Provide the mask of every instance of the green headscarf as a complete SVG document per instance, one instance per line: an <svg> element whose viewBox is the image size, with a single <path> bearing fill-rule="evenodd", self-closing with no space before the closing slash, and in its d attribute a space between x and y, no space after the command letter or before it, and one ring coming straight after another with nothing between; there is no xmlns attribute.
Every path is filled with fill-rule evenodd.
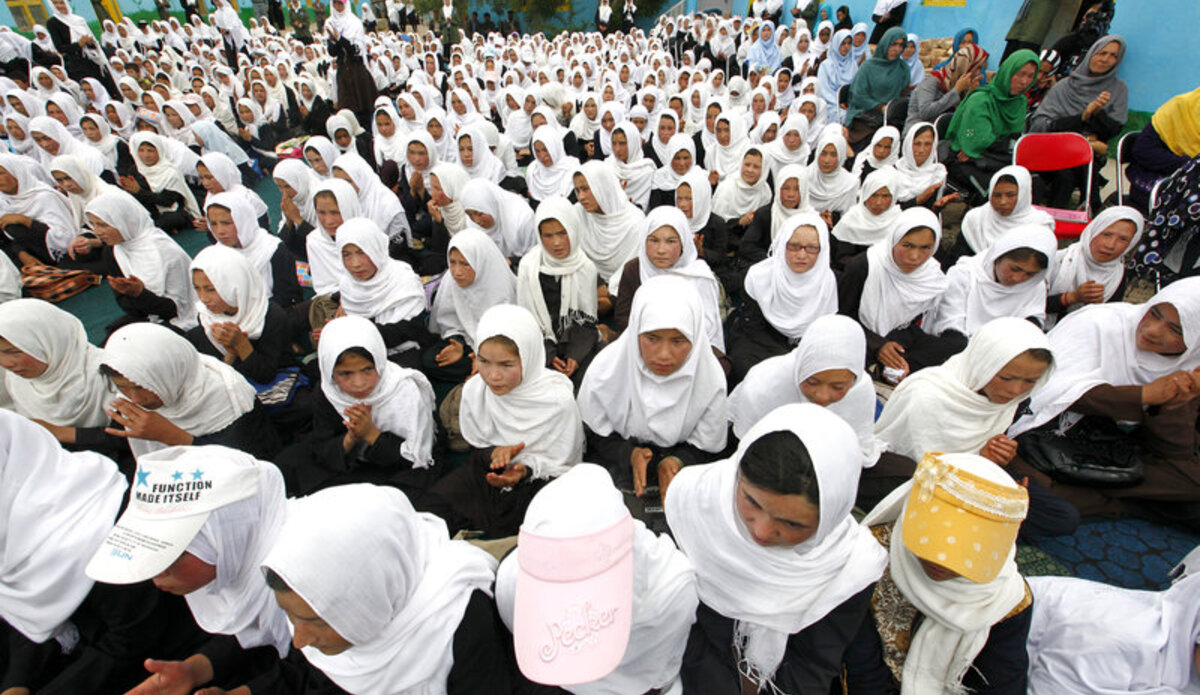
<svg viewBox="0 0 1200 695"><path fill-rule="evenodd" d="M850 85L849 102L844 122L848 125L861 113L879 107L900 96L909 83L911 71L907 63L899 57L890 61L887 57L888 47L899 41L907 41L907 34L902 27L891 27L876 46L874 55L862 64ZM836 50L836 46L829 49Z"/></svg>
<svg viewBox="0 0 1200 695"><path fill-rule="evenodd" d="M953 150L963 152L973 159L979 157L997 140L1019 134L1024 131L1027 112L1027 99L1024 93L1012 95L1010 91L1012 77L1028 63L1033 63L1036 69L1041 67L1037 53L1024 49L1015 52L1002 62L994 78L988 84L973 91L961 104L956 111L947 132L947 136ZM1036 84L1036 73L1031 85Z"/></svg>

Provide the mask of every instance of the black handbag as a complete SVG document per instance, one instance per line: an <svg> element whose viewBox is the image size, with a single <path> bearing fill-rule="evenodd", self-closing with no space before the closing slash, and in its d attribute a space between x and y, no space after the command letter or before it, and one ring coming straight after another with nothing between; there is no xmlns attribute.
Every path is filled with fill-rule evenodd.
<svg viewBox="0 0 1200 695"><path fill-rule="evenodd" d="M1145 467L1132 436L1122 430L1110 418L1086 417L1062 435L1055 432L1057 421L1017 437L1020 455L1035 468L1058 482L1089 487L1106 488L1127 488L1140 484L1145 479Z"/></svg>

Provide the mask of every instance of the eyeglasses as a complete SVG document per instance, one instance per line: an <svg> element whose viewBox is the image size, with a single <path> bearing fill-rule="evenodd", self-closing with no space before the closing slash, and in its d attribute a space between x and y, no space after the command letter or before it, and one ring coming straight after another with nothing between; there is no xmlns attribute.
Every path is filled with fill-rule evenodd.
<svg viewBox="0 0 1200 695"><path fill-rule="evenodd" d="M785 246L788 252L798 253L803 252L810 255L815 255L819 254L821 247L818 245L808 245L789 243Z"/></svg>

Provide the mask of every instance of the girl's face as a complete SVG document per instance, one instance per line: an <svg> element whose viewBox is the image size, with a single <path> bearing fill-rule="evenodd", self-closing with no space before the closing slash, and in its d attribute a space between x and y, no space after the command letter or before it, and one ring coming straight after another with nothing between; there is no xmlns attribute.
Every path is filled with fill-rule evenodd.
<svg viewBox="0 0 1200 695"><path fill-rule="evenodd" d="M332 371L333 380L338 388L352 398L361 400L369 397L379 382L380 375L376 367L372 362L361 355L345 351L338 359Z"/></svg>
<svg viewBox="0 0 1200 695"><path fill-rule="evenodd" d="M692 343L684 334L676 329L662 329L639 334L638 341L640 356L646 367L657 376L663 377L671 375L683 365L691 351Z"/></svg>
<svg viewBox="0 0 1200 695"><path fill-rule="evenodd" d="M774 125L770 125L762 135L762 142L765 144L775 141L778 131L778 127Z"/></svg>
<svg viewBox="0 0 1200 695"><path fill-rule="evenodd" d="M243 105L238 107L238 115L242 123L248 125L254 123L254 118L252 110L248 107Z"/></svg>
<svg viewBox="0 0 1200 695"><path fill-rule="evenodd" d="M298 192L285 180L280 178L273 178L274 181L283 199L289 200L293 200Z"/></svg>
<svg viewBox="0 0 1200 695"><path fill-rule="evenodd" d="M1093 238L1089 244L1089 250L1091 255L1097 262L1104 263L1113 261L1121 257L1128 248L1136 232L1136 225L1130 220L1119 220L1108 227Z"/></svg>
<svg viewBox="0 0 1200 695"><path fill-rule="evenodd" d="M761 94L756 94L752 100L752 107L755 114L761 114L766 110L767 106L766 98Z"/></svg>
<svg viewBox="0 0 1200 695"><path fill-rule="evenodd" d="M784 132L783 137L783 142L789 151L794 151L798 149L803 145L802 136L798 131L793 129Z"/></svg>
<svg viewBox="0 0 1200 695"><path fill-rule="evenodd" d="M932 256L936 249L936 236L932 229L925 228L919 228L908 233L892 248L892 259L904 274L910 274L919 268Z"/></svg>
<svg viewBox="0 0 1200 695"><path fill-rule="evenodd" d="M573 178L575 194L580 205L584 208L585 212L601 214L603 212L590 188L590 184L582 174L575 174Z"/></svg>
<svg viewBox="0 0 1200 695"><path fill-rule="evenodd" d="M684 175L692 168L692 155L688 150L682 149L674 155L671 162L672 170L679 175Z"/></svg>
<svg viewBox="0 0 1200 695"><path fill-rule="evenodd" d="M205 272L201 270L192 270L192 282L198 298L208 311L217 315L235 315L237 307L229 305L221 296Z"/></svg>
<svg viewBox="0 0 1200 695"><path fill-rule="evenodd" d="M266 90L264 85L260 83L257 83L252 86L252 96L257 103L261 105L265 104L267 95Z"/></svg>
<svg viewBox="0 0 1200 695"><path fill-rule="evenodd" d="M474 166L473 155L473 143L471 137L465 136L459 139L458 144L459 158L462 166L468 168Z"/></svg>
<svg viewBox="0 0 1200 695"><path fill-rule="evenodd" d="M415 112L412 106L405 100L399 100L398 105L398 109L401 116L405 119L410 121L415 118ZM311 98L310 95L305 95L305 98Z"/></svg>
<svg viewBox="0 0 1200 695"><path fill-rule="evenodd" d="M799 112L807 118L807 120L811 123L816 115L816 106L810 102L804 102L799 108Z"/></svg>
<svg viewBox="0 0 1200 695"><path fill-rule="evenodd" d="M103 243L109 246L115 246L123 241L123 237L120 231L92 213L85 213L92 231Z"/></svg>
<svg viewBox="0 0 1200 695"><path fill-rule="evenodd" d="M206 214L210 231L219 243L234 248L241 248L237 228L230 210L214 205L209 207Z"/></svg>
<svg viewBox="0 0 1200 695"><path fill-rule="evenodd" d="M798 179L794 177L786 180L781 187L779 193L781 205L787 209L796 209L800 203L801 195L799 183Z"/></svg>
<svg viewBox="0 0 1200 695"><path fill-rule="evenodd" d="M475 362L478 373L493 394L502 396L510 392L522 383L522 366L519 354L508 346L491 339L484 341L476 352Z"/></svg>
<svg viewBox="0 0 1200 695"><path fill-rule="evenodd" d="M451 102L452 108L457 115L464 115L466 112L466 108L461 99L455 94L451 94Z"/></svg>
<svg viewBox="0 0 1200 695"><path fill-rule="evenodd" d="M335 132L334 139L335 143L341 148L348 148L353 140L348 129L337 129Z"/></svg>
<svg viewBox="0 0 1200 695"><path fill-rule="evenodd" d="M891 207L893 199L893 195L887 187L882 187L871 194L864 202L864 206L872 215L877 216L882 214Z"/></svg>
<svg viewBox="0 0 1200 695"><path fill-rule="evenodd" d="M64 172L55 170L51 172L57 186L67 193L79 195L83 193L82 187L72 178Z"/></svg>
<svg viewBox="0 0 1200 695"><path fill-rule="evenodd" d="M1010 258L1004 258L995 262L994 269L996 280L1006 287L1011 287L1031 279L1044 269L1032 257L1023 261L1017 261Z"/></svg>
<svg viewBox="0 0 1200 695"><path fill-rule="evenodd" d="M715 133L715 128L717 119L721 112L721 107L718 105L710 105L706 111L705 120L705 128L710 132Z"/></svg>
<svg viewBox="0 0 1200 695"><path fill-rule="evenodd" d="M628 144L628 140L623 131L615 131L612 136L612 150L614 155L619 161L628 163L628 157L629 151Z"/></svg>
<svg viewBox="0 0 1200 695"><path fill-rule="evenodd" d="M217 567L207 563L190 553L185 552L164 570L152 578L153 585L161 591L181 596L189 594L202 588L210 583L217 577Z"/></svg>
<svg viewBox="0 0 1200 695"><path fill-rule="evenodd" d="M836 147L831 144L827 144L822 150L818 157L818 164L819 168L822 173L832 173L838 166L838 155Z"/></svg>
<svg viewBox="0 0 1200 695"><path fill-rule="evenodd" d="M31 379L38 377L45 373L49 365L20 350L5 339L0 338L0 367L22 378Z"/></svg>
<svg viewBox="0 0 1200 695"><path fill-rule="evenodd" d="M5 121L5 128L11 139L22 140L26 137L25 131L13 120L10 119Z"/></svg>
<svg viewBox="0 0 1200 695"><path fill-rule="evenodd" d="M69 121L67 116L59 106L53 102L49 102L46 106L46 114L65 125L69 125Z"/></svg>
<svg viewBox="0 0 1200 695"><path fill-rule="evenodd" d="M1001 181L995 185L989 198L989 202L991 206L998 215L1005 217L1010 216L1015 209L1017 203L1019 192L1019 188L1017 184L1005 181Z"/></svg>
<svg viewBox="0 0 1200 695"><path fill-rule="evenodd" d="M653 231L645 239L645 249L647 257L656 268L667 269L671 267L678 261L682 254L682 244L680 236L674 228L669 226L662 226Z"/></svg>
<svg viewBox="0 0 1200 695"><path fill-rule="evenodd" d="M485 212L466 208L465 212L476 225L484 229L490 229L495 225L495 220L493 216Z"/></svg>
<svg viewBox="0 0 1200 695"><path fill-rule="evenodd" d="M395 134L395 125L390 117L388 117L386 113L378 113L375 118L376 126L379 133L382 137L389 138Z"/></svg>
<svg viewBox="0 0 1200 695"><path fill-rule="evenodd" d="M828 27L824 27L818 31L818 36L819 40L823 43L828 43L830 37L831 31Z"/></svg>
<svg viewBox="0 0 1200 695"><path fill-rule="evenodd" d="M368 255L356 244L347 244L342 249L341 256L343 264L346 269L355 280L362 281L370 280L377 273L377 267Z"/></svg>
<svg viewBox="0 0 1200 695"><path fill-rule="evenodd" d="M817 532L820 518L820 510L802 495L788 495L776 493L754 485L739 474L736 492L736 506L738 514L746 530L756 544L765 547L793 547L809 539Z"/></svg>
<svg viewBox="0 0 1200 695"><path fill-rule="evenodd" d="M729 122L726 120L720 120L716 122L715 131L715 135L719 144L723 146L729 146L731 138L731 130Z"/></svg>
<svg viewBox="0 0 1200 695"><path fill-rule="evenodd" d="M585 102L584 111L587 119L594 121L597 115L598 107L593 99Z"/></svg>
<svg viewBox="0 0 1200 695"><path fill-rule="evenodd" d="M906 45L901 56L903 59L908 60L915 54L917 50L917 46L915 42L910 41Z"/></svg>
<svg viewBox="0 0 1200 695"><path fill-rule="evenodd" d="M823 407L827 407L843 399L857 380L856 374L848 369L830 369L813 374L799 384L801 391L808 401Z"/></svg>
<svg viewBox="0 0 1200 695"><path fill-rule="evenodd" d="M1049 366L1048 363L1027 352L1019 355L1008 362L981 390L992 404L1006 404L1020 401L1032 390Z"/></svg>
<svg viewBox="0 0 1200 695"><path fill-rule="evenodd" d="M336 232L343 222L343 219L335 197L329 193L325 195L318 195L315 199L314 204L319 223L324 231L332 237L336 238Z"/></svg>
<svg viewBox="0 0 1200 695"><path fill-rule="evenodd" d="M59 143L50 137L37 131L33 131L32 138L38 146L51 155L57 155L60 148Z"/></svg>
<svg viewBox="0 0 1200 695"><path fill-rule="evenodd" d="M676 206L690 219L693 214L693 199L691 186L685 183L680 185L676 190Z"/></svg>
<svg viewBox="0 0 1200 695"><path fill-rule="evenodd" d="M636 125L638 131L641 132L645 130L647 122L647 118L632 116L629 120Z"/></svg>
<svg viewBox="0 0 1200 695"><path fill-rule="evenodd" d="M605 113L602 117L600 122L602 127L607 131L612 131L615 125L615 120L610 110L610 112Z"/></svg>
<svg viewBox="0 0 1200 695"><path fill-rule="evenodd" d="M807 272L815 265L820 253L820 240L817 230L811 226L801 226L796 229L786 244L785 259L790 270L795 273L800 274Z"/></svg>
<svg viewBox="0 0 1200 695"><path fill-rule="evenodd" d="M1139 322L1136 331L1136 344L1139 350L1165 355L1176 355L1185 351L1188 347L1185 343L1181 320L1177 309L1171 303L1159 303L1150 307Z"/></svg>
<svg viewBox="0 0 1200 695"><path fill-rule="evenodd" d="M878 161L882 161L889 157L892 151L893 145L893 139L889 137L885 137L875 144L872 151L873 157Z"/></svg>
<svg viewBox="0 0 1200 695"><path fill-rule="evenodd" d="M182 128L184 125L182 118L172 107L165 107L164 111L164 115L171 126L175 128Z"/></svg>
<svg viewBox="0 0 1200 695"><path fill-rule="evenodd" d="M551 155L545 145L540 141L534 141L534 153L537 161L545 167L551 167L554 163Z"/></svg>
<svg viewBox="0 0 1200 695"><path fill-rule="evenodd" d="M427 130L435 141L440 141L445 131L439 121L431 120L427 125Z"/></svg>
<svg viewBox="0 0 1200 695"><path fill-rule="evenodd" d="M750 185L755 185L761 177L762 171L762 156L753 154L748 154L743 157L740 171L740 175L745 182Z"/></svg>
<svg viewBox="0 0 1200 695"><path fill-rule="evenodd" d="M569 234L563 225L557 219L547 219L542 222L539 228L539 238L547 253L556 260L565 260L571 253L571 244Z"/></svg>
<svg viewBox="0 0 1200 695"><path fill-rule="evenodd" d="M220 182L214 177L209 169L202 163L197 163L196 168L201 184L209 194L223 193L224 189Z"/></svg>
<svg viewBox="0 0 1200 695"><path fill-rule="evenodd" d="M429 156L428 149L422 144L418 142L412 142L408 144L406 151L406 156L409 164L417 171L423 171L429 167Z"/></svg>
<svg viewBox="0 0 1200 695"><path fill-rule="evenodd" d="M673 118L660 118L658 126L658 137L663 144L666 144L676 132L676 124Z"/></svg>
<svg viewBox="0 0 1200 695"><path fill-rule="evenodd" d="M146 166L151 167L157 165L160 159L158 150L152 145L148 143L143 143L139 145L137 153L140 160Z"/></svg>
<svg viewBox="0 0 1200 695"><path fill-rule="evenodd" d="M1037 73L1037 64L1030 62L1021 67L1013 76L1010 82L1010 94L1014 96L1026 92L1035 80Z"/></svg>
<svg viewBox="0 0 1200 695"><path fill-rule="evenodd" d="M306 149L304 153L305 158L313 169L321 176L328 176L328 169L322 155L315 149Z"/></svg>
<svg viewBox="0 0 1200 695"><path fill-rule="evenodd" d="M448 260L449 270L456 284L461 288L469 287L475 280L476 273L463 254L457 249L451 249L449 253Z"/></svg>
<svg viewBox="0 0 1200 695"><path fill-rule="evenodd" d="M913 157L917 166L922 166L929 158L933 150L934 134L931 129L925 129L913 139Z"/></svg>
<svg viewBox="0 0 1200 695"><path fill-rule="evenodd" d="M124 96L126 100L131 101L136 100L136 94L130 85L126 84L122 84L120 87L120 91Z"/></svg>
<svg viewBox="0 0 1200 695"><path fill-rule="evenodd" d="M38 84L43 88L48 90L54 88L54 82L49 73L43 71L39 73L37 80Z"/></svg>

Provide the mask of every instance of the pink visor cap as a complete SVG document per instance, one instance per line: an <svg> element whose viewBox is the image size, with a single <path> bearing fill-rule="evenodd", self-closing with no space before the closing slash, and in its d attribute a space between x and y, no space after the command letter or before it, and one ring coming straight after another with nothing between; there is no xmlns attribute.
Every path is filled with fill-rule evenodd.
<svg viewBox="0 0 1200 695"><path fill-rule="evenodd" d="M518 571L514 603L513 631L518 665L527 678L541 684L563 686L594 682L612 673L624 658L632 623L634 521L622 505L618 520L590 534L567 537L546 537L522 528L519 536Z"/></svg>

